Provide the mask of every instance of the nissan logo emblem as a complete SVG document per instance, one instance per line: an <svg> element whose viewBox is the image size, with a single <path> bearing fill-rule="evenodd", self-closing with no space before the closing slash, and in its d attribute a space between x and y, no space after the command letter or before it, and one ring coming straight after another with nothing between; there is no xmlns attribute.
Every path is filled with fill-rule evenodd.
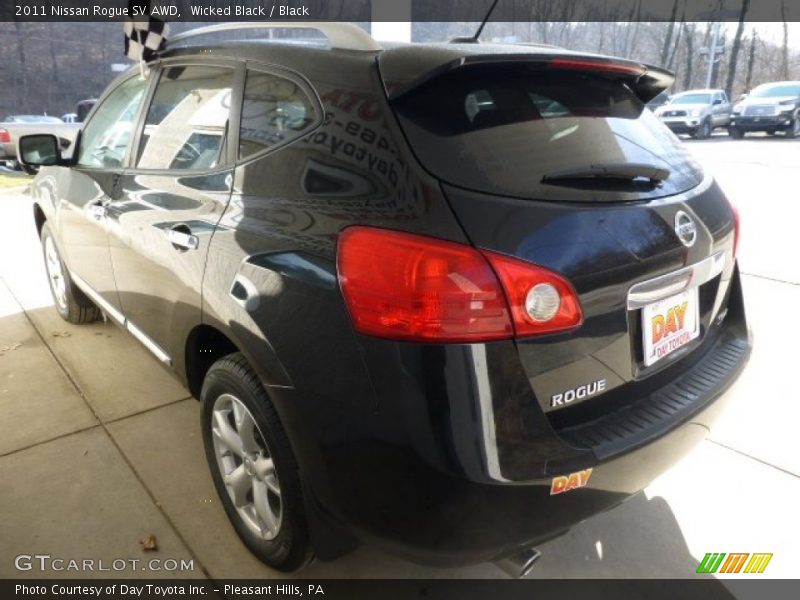
<svg viewBox="0 0 800 600"><path fill-rule="evenodd" d="M677 236L683 245L687 247L693 246L697 237L697 227L694 221L686 212L680 210L675 214L674 223L674 228Z"/></svg>

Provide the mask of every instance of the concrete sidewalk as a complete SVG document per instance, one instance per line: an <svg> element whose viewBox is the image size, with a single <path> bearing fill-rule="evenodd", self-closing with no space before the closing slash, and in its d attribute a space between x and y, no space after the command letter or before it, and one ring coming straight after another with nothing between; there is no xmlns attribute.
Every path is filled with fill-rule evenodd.
<svg viewBox="0 0 800 600"><path fill-rule="evenodd" d="M193 561L194 570L179 572L126 570L97 576L252 578L282 577L253 558L237 538L217 500L204 457L199 427L199 404L135 340L109 323L74 327L59 319L50 299L27 195L0 193L0 415L0 544L0 578L26 577L13 566L16 555L40 553L67 559L169 559ZM744 166L748 142L714 142L694 148L716 172L729 194L739 201L745 228L741 251L748 316L757 337L752 362L734 388L731 408L707 441L643 492L620 507L586 521L565 536L539 547L543 554L532 577L691 577L705 552L771 552L775 555L763 577L796 577L800 548L796 535L796 508L800 502L800 460L795 433L800 411L795 383L796 347L786 332L789 326L798 334L794 311L800 304L800 278L787 258L785 267L758 254L779 242L762 235L762 215L750 184L756 165ZM504 577L493 564L457 569L428 569L393 558L371 546L331 563L317 563L301 574L311 578L346 577ZM788 190L791 171L772 173L773 202L788 216L772 213L769 221L797 220ZM158 552L143 553L139 540L153 533L158 541ZM88 576L92 573L49 572L53 576Z"/></svg>

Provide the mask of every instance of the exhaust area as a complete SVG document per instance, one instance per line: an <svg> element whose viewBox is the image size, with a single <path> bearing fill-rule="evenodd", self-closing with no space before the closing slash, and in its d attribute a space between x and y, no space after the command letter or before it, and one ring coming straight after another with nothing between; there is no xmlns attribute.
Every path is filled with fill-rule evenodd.
<svg viewBox="0 0 800 600"><path fill-rule="evenodd" d="M494 561L494 564L506 573L512 578L519 579L526 577L532 570L535 564L541 556L541 552L534 548L530 547L519 550L511 554Z"/></svg>

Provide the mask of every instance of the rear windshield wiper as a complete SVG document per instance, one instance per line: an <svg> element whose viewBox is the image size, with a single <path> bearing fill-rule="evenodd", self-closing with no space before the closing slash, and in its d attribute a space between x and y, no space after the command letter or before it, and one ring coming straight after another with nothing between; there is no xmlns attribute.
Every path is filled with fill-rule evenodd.
<svg viewBox="0 0 800 600"><path fill-rule="evenodd" d="M571 181L582 180L607 179L634 183L646 182L653 185L666 180L671 174L669 169L646 163L605 163L601 164L594 164L583 167L564 170L544 175L541 180L542 183L564 184Z"/></svg>

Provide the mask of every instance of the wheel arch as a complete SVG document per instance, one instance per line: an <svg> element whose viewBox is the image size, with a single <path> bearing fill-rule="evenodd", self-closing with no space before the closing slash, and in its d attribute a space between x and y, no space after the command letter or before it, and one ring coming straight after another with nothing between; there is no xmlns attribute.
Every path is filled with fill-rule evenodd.
<svg viewBox="0 0 800 600"><path fill-rule="evenodd" d="M242 353L255 371L265 386L292 387L291 381L283 366L269 343L261 338L256 338L247 343L248 337L236 335L237 327L227 328L216 322L199 322L187 334L184 348L183 365L179 365L178 371L185 378L186 384L193 396L199 399L205 376L212 364L224 356L237 352Z"/></svg>
<svg viewBox="0 0 800 600"><path fill-rule="evenodd" d="M42 208L38 203L33 203L33 215L37 230L37 234L41 237L41 232L44 225L47 219L45 214Z"/></svg>
<svg viewBox="0 0 800 600"><path fill-rule="evenodd" d="M204 379L209 369L216 361L225 356L240 351L236 344L224 333L211 325L202 323L195 326L188 334L185 345L184 366L186 383L189 390L194 397L199 399Z"/></svg>

